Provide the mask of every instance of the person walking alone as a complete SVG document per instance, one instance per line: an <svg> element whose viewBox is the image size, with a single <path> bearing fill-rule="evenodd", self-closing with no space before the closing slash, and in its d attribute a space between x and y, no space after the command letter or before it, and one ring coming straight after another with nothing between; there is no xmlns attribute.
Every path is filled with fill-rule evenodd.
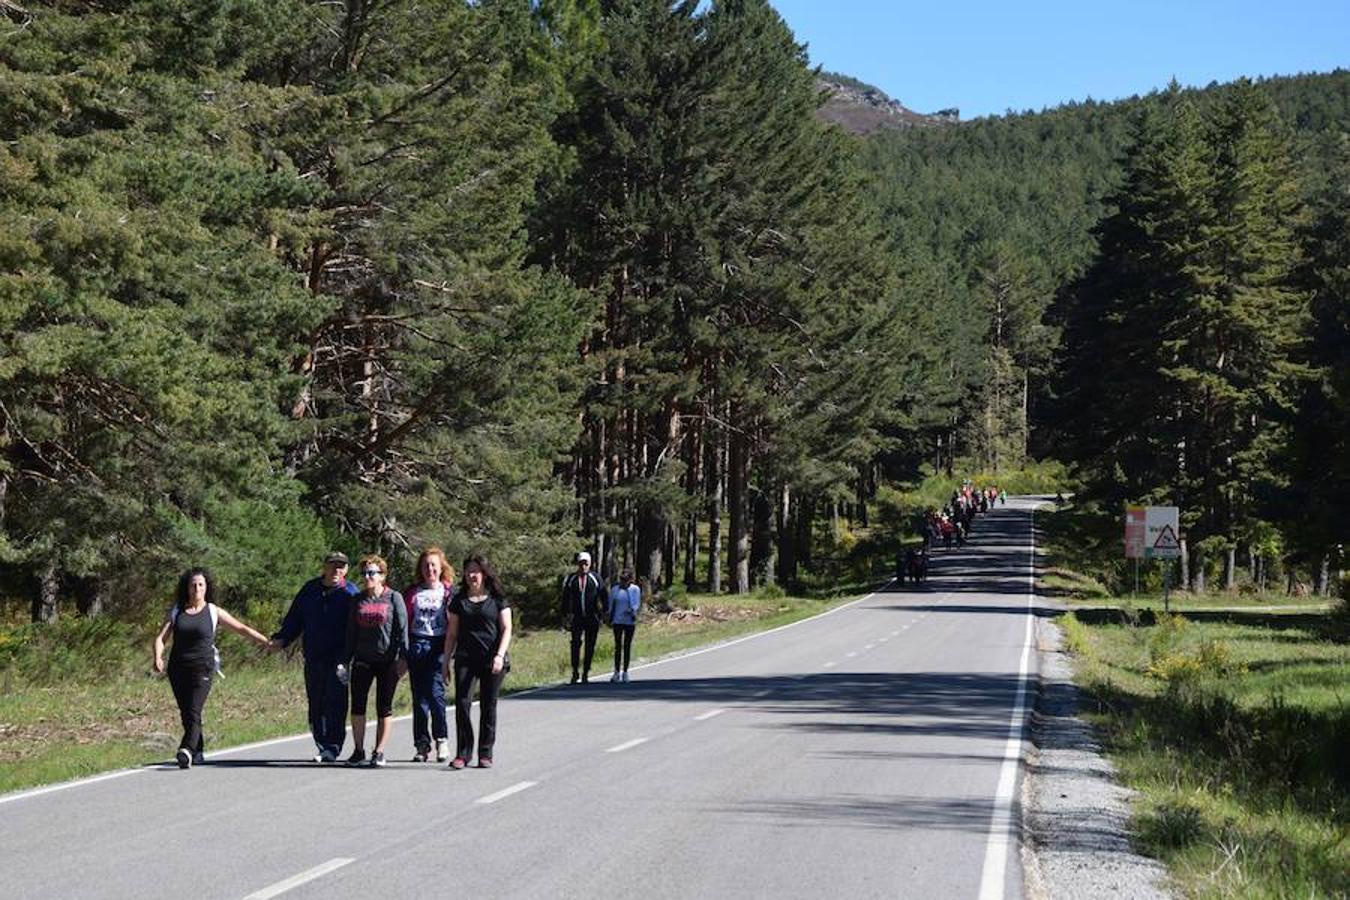
<svg viewBox="0 0 1350 900"><path fill-rule="evenodd" d="M576 570L564 578L561 596L561 612L564 625L570 632L571 684L588 682L597 638L604 612L605 589L602 581L591 569L591 557L588 551L580 551L575 558ZM584 641L584 657L581 651Z"/></svg>
<svg viewBox="0 0 1350 900"><path fill-rule="evenodd" d="M351 604L339 677L350 679L351 689L351 724L354 750L345 763L356 766L366 760L364 749L367 702L371 686L375 685L377 722L375 747L369 759L369 765L376 768L385 766L385 748L391 731L393 700L398 681L406 667L408 626L406 605L401 595L386 586L387 564L381 556L369 555L360 560L359 569L362 580L362 591Z"/></svg>
<svg viewBox="0 0 1350 900"><path fill-rule="evenodd" d="M437 762L448 760L448 735L444 673L444 650L448 605L454 592L454 570L439 547L427 547L419 556L416 569L418 578L404 593L408 608L409 638L408 668L413 707L414 762L426 762L431 754L433 737Z"/></svg>
<svg viewBox="0 0 1350 900"><path fill-rule="evenodd" d="M464 769L474 750L474 732L471 714L475 684L479 685L478 767L493 767L497 724L497 699L506 673L509 669L509 650L512 638L512 620L510 604L490 563L480 555L472 555L463 562L461 587L448 606L445 651L446 669L453 665L456 719L456 755L448 767L455 770Z"/></svg>
<svg viewBox="0 0 1350 900"><path fill-rule="evenodd" d="M345 740L348 697L347 687L337 676L336 670L344 649L350 602L359 589L346 578L349 564L348 556L335 550L326 556L321 575L306 582L297 593L271 642L273 649L284 649L303 636L304 677L308 709L308 720L315 746L314 762L332 763L339 757Z"/></svg>
<svg viewBox="0 0 1350 900"><path fill-rule="evenodd" d="M620 583L610 589L608 601L608 617L612 627L615 641L614 658L614 673L610 682L629 682L628 673L632 644L641 603L641 588L633 582L632 569L626 569L621 574Z"/></svg>
<svg viewBox="0 0 1350 900"><path fill-rule="evenodd" d="M219 665L215 634L221 625L251 640L266 650L270 646L269 639L216 605L214 580L204 569L194 568L182 573L178 583L175 602L153 642L154 671L161 674L167 673L180 714L183 732L176 754L176 761L181 770L204 763L203 710ZM163 658L166 637L172 642L167 667Z"/></svg>

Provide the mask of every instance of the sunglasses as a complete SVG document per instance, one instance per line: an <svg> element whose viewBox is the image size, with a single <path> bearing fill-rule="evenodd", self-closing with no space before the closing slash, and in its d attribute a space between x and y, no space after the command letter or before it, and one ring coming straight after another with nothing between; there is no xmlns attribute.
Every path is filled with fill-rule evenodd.
<svg viewBox="0 0 1350 900"><path fill-rule="evenodd" d="M383 573L378 569L371 568L373 569L366 569L362 571L362 575L368 578L381 576Z"/></svg>

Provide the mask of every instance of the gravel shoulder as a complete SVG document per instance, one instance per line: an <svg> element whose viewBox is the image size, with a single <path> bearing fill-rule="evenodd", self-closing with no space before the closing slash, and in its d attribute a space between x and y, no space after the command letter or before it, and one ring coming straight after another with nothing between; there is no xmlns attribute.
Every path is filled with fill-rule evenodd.
<svg viewBox="0 0 1350 900"><path fill-rule="evenodd" d="M1032 718L1031 747L1022 794L1023 858L1027 896L1039 900L1063 898L1169 898L1166 869L1158 862L1134 852L1130 843L1130 791L1118 783L1113 765L1104 757L1092 726L1075 715L1079 707L1079 690L1073 683L1072 658L1062 650L1060 630L1049 617L1037 621L1040 682Z"/></svg>

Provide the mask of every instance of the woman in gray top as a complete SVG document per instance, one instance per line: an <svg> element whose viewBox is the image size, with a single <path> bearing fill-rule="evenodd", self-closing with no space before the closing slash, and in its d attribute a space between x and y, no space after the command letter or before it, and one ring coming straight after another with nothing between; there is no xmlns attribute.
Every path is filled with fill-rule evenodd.
<svg viewBox="0 0 1350 900"><path fill-rule="evenodd" d="M363 591L350 602L343 664L339 664L339 677L351 679L351 725L354 748L347 765L358 765L366 760L364 748L367 698L373 682L376 687L376 745L368 764L373 767L385 766L384 750L391 730L393 699L398 680L406 670L408 623L406 606L402 595L386 586L387 564L381 556L371 555L360 560L358 570Z"/></svg>

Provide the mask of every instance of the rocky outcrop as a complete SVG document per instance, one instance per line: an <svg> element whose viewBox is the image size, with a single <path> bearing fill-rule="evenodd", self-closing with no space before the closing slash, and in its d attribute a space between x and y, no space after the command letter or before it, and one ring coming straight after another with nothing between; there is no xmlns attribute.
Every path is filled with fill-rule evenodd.
<svg viewBox="0 0 1350 900"><path fill-rule="evenodd" d="M885 129L897 129L951 125L959 122L959 109L945 109L931 115L919 113L909 109L877 88L857 82L844 82L823 75L816 83L827 96L817 114L823 119L836 124L853 134L866 134Z"/></svg>

